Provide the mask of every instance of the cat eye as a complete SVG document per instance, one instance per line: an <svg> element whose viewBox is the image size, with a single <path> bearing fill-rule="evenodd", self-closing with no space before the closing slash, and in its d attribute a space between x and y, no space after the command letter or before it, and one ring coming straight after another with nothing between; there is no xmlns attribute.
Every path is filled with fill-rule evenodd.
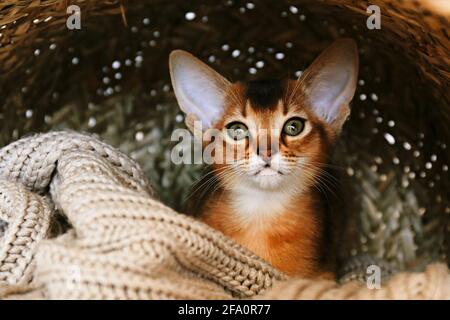
<svg viewBox="0 0 450 320"><path fill-rule="evenodd" d="M228 125L227 126L227 132L228 134L232 139L237 141L246 138L248 134L248 129L246 125L241 122L233 122Z"/></svg>
<svg viewBox="0 0 450 320"><path fill-rule="evenodd" d="M296 136L300 134L304 129L305 125L305 120L301 118L292 118L287 121L286 122L283 127L283 133L289 136Z"/></svg>

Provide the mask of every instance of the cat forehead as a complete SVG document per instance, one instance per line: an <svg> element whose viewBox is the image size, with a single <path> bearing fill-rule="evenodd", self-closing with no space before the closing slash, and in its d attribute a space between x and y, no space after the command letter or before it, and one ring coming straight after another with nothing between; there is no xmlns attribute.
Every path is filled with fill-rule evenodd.
<svg viewBox="0 0 450 320"><path fill-rule="evenodd" d="M228 95L230 103L228 107L228 115L251 116L255 116L262 117L266 116L270 117L277 113L286 114L293 111L298 112L304 109L297 99L293 100L293 96L289 93L296 88L296 81L286 79L280 80L266 79L264 80L257 80L235 83L232 87Z"/></svg>
<svg viewBox="0 0 450 320"><path fill-rule="evenodd" d="M243 83L243 89L244 99L250 103L251 107L257 111L272 110L277 108L280 102L283 102L284 93L286 92L286 80L264 79L266 80L258 80L250 81Z"/></svg>

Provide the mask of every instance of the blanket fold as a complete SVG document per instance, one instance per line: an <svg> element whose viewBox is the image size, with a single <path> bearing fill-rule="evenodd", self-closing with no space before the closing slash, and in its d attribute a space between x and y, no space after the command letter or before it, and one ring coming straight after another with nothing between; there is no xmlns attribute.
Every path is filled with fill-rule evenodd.
<svg viewBox="0 0 450 320"><path fill-rule="evenodd" d="M274 280L283 278L282 274L251 253L207 226L187 216L177 213L153 198L153 192L144 174L136 163L118 151L90 136L67 132L54 132L22 139L0 150L0 175L5 181L0 184L0 191L9 197L2 202L2 214L8 223L7 233L1 243L1 252L8 253L0 256L0 283L23 284L32 279L38 297L83 299L88 298L106 299L215 298L249 297L268 289ZM53 209L49 202L65 214L73 227L71 231L55 239L45 239ZM20 228L29 228L30 221L44 220L34 233L21 231ZM13 217L11 211L15 211L24 217ZM24 262L18 262L16 256L23 257ZM20 251L25 244L27 250Z"/></svg>

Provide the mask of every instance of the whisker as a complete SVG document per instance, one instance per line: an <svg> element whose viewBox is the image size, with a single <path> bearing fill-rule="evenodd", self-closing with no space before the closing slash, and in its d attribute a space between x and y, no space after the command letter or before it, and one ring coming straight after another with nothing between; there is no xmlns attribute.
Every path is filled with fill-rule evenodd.
<svg viewBox="0 0 450 320"><path fill-rule="evenodd" d="M201 177L200 178L191 188L192 192L191 190L188 195L183 199L183 203L184 203L195 194L205 186L213 179L217 179L217 175L223 174L226 171L230 169L231 168L225 167L220 167L213 170L211 170L206 174ZM207 178L206 180L204 179Z"/></svg>

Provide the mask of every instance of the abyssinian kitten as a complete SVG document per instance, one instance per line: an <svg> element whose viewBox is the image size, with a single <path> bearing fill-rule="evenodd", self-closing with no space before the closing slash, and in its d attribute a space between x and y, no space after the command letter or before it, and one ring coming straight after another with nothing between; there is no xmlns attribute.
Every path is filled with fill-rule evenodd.
<svg viewBox="0 0 450 320"><path fill-rule="evenodd" d="M186 115L186 124L192 131L195 121L200 121L203 129L220 129L224 134L212 142L233 149L233 161L212 163L210 173L215 179L216 188L204 197L197 197L196 213L202 221L225 234L263 258L287 275L309 277L331 277L335 275L337 238L342 233L336 220L339 213L330 213L320 185L328 178L329 158L334 142L350 112L349 105L355 93L359 63L356 43L350 39L339 39L327 48L297 80L264 80L232 83L189 53L178 49L171 53L169 61L172 83L179 106ZM238 145L243 152L236 152Z"/></svg>

